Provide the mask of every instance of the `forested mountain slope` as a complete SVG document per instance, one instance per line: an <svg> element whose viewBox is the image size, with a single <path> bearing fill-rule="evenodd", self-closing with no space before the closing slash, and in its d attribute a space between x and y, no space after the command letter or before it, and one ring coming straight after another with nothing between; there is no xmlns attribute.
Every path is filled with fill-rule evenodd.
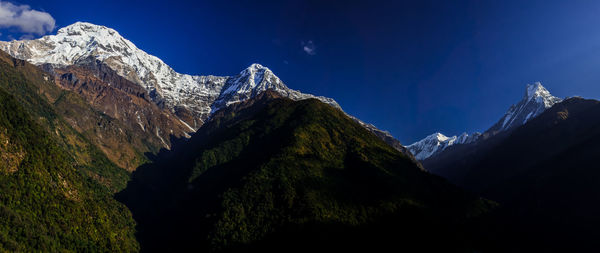
<svg viewBox="0 0 600 253"><path fill-rule="evenodd" d="M201 249L214 251L227 250L273 250L296 251L306 250L383 249L390 247L397 249L429 251L437 249L456 251L471 249L475 244L466 228L471 219L487 212L494 204L467 193L438 177L423 171L411 159L390 146L345 115L342 111L314 99L298 101L282 98L274 92L267 91L254 99L234 105L218 112L186 143L172 151L163 153L152 163L137 169L127 189L119 194L119 199L130 207L139 224L141 248L148 251Z"/></svg>

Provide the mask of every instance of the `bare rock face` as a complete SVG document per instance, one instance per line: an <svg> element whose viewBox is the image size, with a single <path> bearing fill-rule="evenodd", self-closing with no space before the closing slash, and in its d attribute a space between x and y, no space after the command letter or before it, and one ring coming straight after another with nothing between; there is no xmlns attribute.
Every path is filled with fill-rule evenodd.
<svg viewBox="0 0 600 253"><path fill-rule="evenodd" d="M99 63L82 66L71 66L53 69L56 84L62 88L77 93L98 112L103 116L93 117L84 111L78 111L74 108L64 108L65 111L72 111L63 114L75 129L83 133L107 154L110 159L121 167L132 170L138 165L136 161L138 153L155 152L162 148L171 148L170 137L186 138L193 129L168 110L161 109L149 99L148 93L141 87L116 74L111 69Z"/></svg>
<svg viewBox="0 0 600 253"><path fill-rule="evenodd" d="M259 64L253 64L234 76L197 76L178 73L158 58L148 54L140 49L113 29L106 27L83 22L78 22L58 30L56 35L50 35L34 40L0 42L0 49L19 59L25 60L41 67L55 76L57 84L63 88L75 91L83 96L95 108L105 114L120 121L133 136L143 138L148 147L158 146L169 148L169 136L186 137L201 127L211 114L232 104L247 100L267 90L273 90L285 97L295 100L314 98L337 108L341 109L334 99L304 93L289 88L269 69ZM359 123L403 153L412 156L400 143L388 133L354 118ZM106 151L114 147L108 144Z"/></svg>

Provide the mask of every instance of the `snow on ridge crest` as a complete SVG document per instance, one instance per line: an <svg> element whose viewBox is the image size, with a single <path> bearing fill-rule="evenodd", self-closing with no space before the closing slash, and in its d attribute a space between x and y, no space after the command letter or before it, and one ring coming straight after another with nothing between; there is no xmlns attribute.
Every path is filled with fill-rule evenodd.
<svg viewBox="0 0 600 253"><path fill-rule="evenodd" d="M6 42L0 41L0 48L16 58L26 60L36 65L49 64L55 67L63 67L71 65L84 65L92 61L101 61L115 71L121 76L145 88L154 102L162 104L174 111L176 106L186 108L203 121L214 111L233 103L248 99L265 90L272 89L294 100L316 98L335 107L341 108L334 99L303 93L290 89L269 69L258 63L252 64L235 76L196 76L178 73L160 59L143 51L135 46L132 42L124 38L115 30L107 27L84 22L78 22L59 29L56 35L48 35L35 40L12 41ZM196 128L200 127L194 122L185 122Z"/></svg>
<svg viewBox="0 0 600 253"><path fill-rule="evenodd" d="M533 99L537 99L535 100L540 103L544 103L545 107L548 108L552 106L554 104L558 102L563 101L561 99L553 96L550 93L540 82L536 82L533 84L527 84L526 95L526 96L529 100Z"/></svg>
<svg viewBox="0 0 600 253"><path fill-rule="evenodd" d="M73 35L79 32L83 32L87 33L91 32L98 33L102 31L106 31L108 34L113 35L120 36L118 32L115 30L111 28L109 28L105 26L97 25L91 23L79 21L68 26L61 28L57 31L57 34L60 34L65 33Z"/></svg>
<svg viewBox="0 0 600 253"><path fill-rule="evenodd" d="M430 135L419 141L407 146L408 150L414 155L417 160L424 160L440 152L453 145L460 144L466 144L471 143L477 140L481 135L480 133L474 133L470 135L466 133L464 133L459 136L453 136L449 137L439 132Z"/></svg>
<svg viewBox="0 0 600 253"><path fill-rule="evenodd" d="M487 131L494 132L503 131L524 124L531 119L536 117L544 111L557 103L559 103L563 100L554 96L545 88L544 88L540 82L537 82L533 84L527 84L525 94L523 98L519 103L512 105L500 121Z"/></svg>
<svg viewBox="0 0 600 253"><path fill-rule="evenodd" d="M523 125L557 103L559 103L563 100L554 96L539 82L526 85L525 93L522 99L516 104L512 105L499 121L484 133L489 136L504 131ZM423 160L430 157L451 145L469 143L476 141L483 135L477 132L471 135L464 133L459 136L447 137L439 133L435 133L422 140L408 146L409 150L413 153L418 160Z"/></svg>

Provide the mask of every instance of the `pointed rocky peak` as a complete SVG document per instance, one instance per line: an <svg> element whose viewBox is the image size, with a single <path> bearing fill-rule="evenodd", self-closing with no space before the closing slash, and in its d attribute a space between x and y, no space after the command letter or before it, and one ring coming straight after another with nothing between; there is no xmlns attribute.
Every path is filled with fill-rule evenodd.
<svg viewBox="0 0 600 253"><path fill-rule="evenodd" d="M553 105L562 101L563 100L550 94L548 90L542 86L541 82L535 82L537 83L527 85L523 99L516 104L511 106L505 115L494 125L490 129L485 132L493 134L520 126L524 124L531 119L534 118Z"/></svg>
<svg viewBox="0 0 600 253"><path fill-rule="evenodd" d="M522 99L516 104L512 105L501 119L483 134L476 132L472 134L463 133L459 136L448 137L440 133L435 133L407 147L415 156L419 160L424 160L440 152L449 146L459 144L466 144L473 143L479 140L484 136L490 136L523 125L557 103L559 103L563 100L554 96L539 82L526 85L525 93Z"/></svg>
<svg viewBox="0 0 600 253"><path fill-rule="evenodd" d="M268 68L258 63L254 63L242 71L237 76L233 77L233 82L235 83L241 88L251 89L262 84L264 85L266 89L273 88L282 88L287 89L280 79ZM274 85L277 87L270 87Z"/></svg>
<svg viewBox="0 0 600 253"><path fill-rule="evenodd" d="M537 95L547 94L548 95L550 94L546 88L542 86L540 82L536 82L533 84L527 84L526 87L526 96L529 98L531 98Z"/></svg>
<svg viewBox="0 0 600 253"><path fill-rule="evenodd" d="M248 99L266 90L274 90L286 95L291 91L270 69L258 63L254 63L242 71L237 75L229 79L225 85L221 93L220 98L226 105Z"/></svg>
<svg viewBox="0 0 600 253"><path fill-rule="evenodd" d="M562 101L561 99L550 94L550 92L539 82L532 84L527 84L526 91L526 95L524 99L525 100L529 101L533 100L537 103L543 104L545 108L549 108L553 105Z"/></svg>

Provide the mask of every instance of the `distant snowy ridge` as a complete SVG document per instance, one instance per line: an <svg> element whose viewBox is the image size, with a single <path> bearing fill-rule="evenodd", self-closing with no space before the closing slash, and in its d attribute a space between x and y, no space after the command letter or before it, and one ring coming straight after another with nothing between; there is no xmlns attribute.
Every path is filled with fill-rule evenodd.
<svg viewBox="0 0 600 253"><path fill-rule="evenodd" d="M540 81L533 84L527 84L524 96L519 103L512 105L502 118L483 134L477 133L470 135L465 133L460 136L447 137L440 133L434 133L419 141L407 146L416 159L421 161L427 159L453 145L460 144L466 144L476 142L483 136L490 136L522 125L539 115L547 109L563 100L551 95L549 91L540 84Z"/></svg>
<svg viewBox="0 0 600 253"><path fill-rule="evenodd" d="M479 133L470 134L464 133L459 136L454 136L448 137L443 134L438 132L430 135L423 139L419 141L407 146L408 150L414 155L417 160L423 160L429 157L442 151L450 146L458 144L467 144L475 141L482 135Z"/></svg>

